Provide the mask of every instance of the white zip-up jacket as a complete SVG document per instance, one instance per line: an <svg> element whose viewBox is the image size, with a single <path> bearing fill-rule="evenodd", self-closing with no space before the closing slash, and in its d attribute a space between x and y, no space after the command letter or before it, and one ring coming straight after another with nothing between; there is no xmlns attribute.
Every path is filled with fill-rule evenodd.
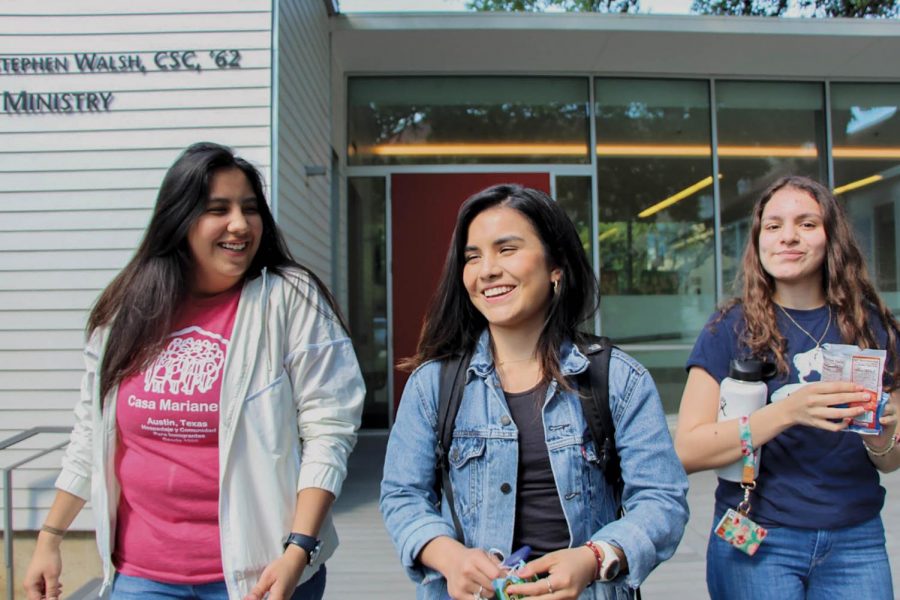
<svg viewBox="0 0 900 600"><path fill-rule="evenodd" d="M262 270L262 275L244 283L224 368L219 415L219 524L224 577L231 600L240 600L252 589L264 568L283 553L283 541L291 530L298 491L308 487L322 488L338 496L347 471L347 458L355 445L366 390L351 342L309 276L295 269L285 272L290 281ZM117 439L115 409L117 389L110 390L101 412L99 371L109 332L104 328L92 334L84 353L86 365L74 427L55 487L92 502L96 525L96 537L104 571L103 593L111 583L114 573L111 558L114 544L119 488L114 469ZM336 549L338 539L329 513L319 531L323 546L316 560L304 570L300 583L310 578Z"/></svg>

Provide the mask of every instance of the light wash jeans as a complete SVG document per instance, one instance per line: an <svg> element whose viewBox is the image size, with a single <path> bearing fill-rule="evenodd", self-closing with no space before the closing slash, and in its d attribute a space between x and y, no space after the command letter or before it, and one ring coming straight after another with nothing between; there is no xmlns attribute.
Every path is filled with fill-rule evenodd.
<svg viewBox="0 0 900 600"><path fill-rule="evenodd" d="M885 537L882 519L878 516L870 520L847 528L817 530L785 527L770 528L757 553L752 557L734 548L712 532L707 551L707 583L712 600L839 600L844 599L889 600L893 598L891 571L885 546ZM717 514L713 524L713 529L722 515Z"/></svg>
<svg viewBox="0 0 900 600"><path fill-rule="evenodd" d="M143 578L129 576L119 573L115 576L109 600L228 600L228 594L224 581L198 585L184 585L163 583ZM319 600L323 599L326 580L326 568L323 564L314 576L297 588L290 600Z"/></svg>

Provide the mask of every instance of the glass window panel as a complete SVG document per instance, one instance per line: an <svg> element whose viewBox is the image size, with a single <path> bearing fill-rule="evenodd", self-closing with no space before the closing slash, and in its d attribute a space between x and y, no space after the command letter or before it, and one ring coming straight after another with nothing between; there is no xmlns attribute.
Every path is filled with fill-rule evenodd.
<svg viewBox="0 0 900 600"><path fill-rule="evenodd" d="M602 332L619 344L640 343L691 344L715 306L715 268L713 190L711 173L708 86L704 81L679 80L600 79L596 81L599 229ZM682 363L668 366L683 369Z"/></svg>
<svg viewBox="0 0 900 600"><path fill-rule="evenodd" d="M592 222L592 208L591 204L592 192L592 178L587 176L556 176L555 180L556 192L556 200L563 208L576 227L585 252L593 265ZM581 324L580 329L593 334L596 328L595 319L592 318Z"/></svg>
<svg viewBox="0 0 900 600"><path fill-rule="evenodd" d="M386 186L384 177L350 177L348 181L348 252L349 320L353 342L367 388L362 425L367 428L388 428L388 359L386 233Z"/></svg>
<svg viewBox="0 0 900 600"><path fill-rule="evenodd" d="M900 311L900 273L897 256L900 219L900 84L831 84L833 156L835 191L843 200L868 263L870 274L887 304L896 312Z"/></svg>
<svg viewBox="0 0 900 600"><path fill-rule="evenodd" d="M593 263L592 226L591 188L592 182L590 177L582 176L557 176L555 180L556 186L556 200L563 208L577 228L584 250Z"/></svg>
<svg viewBox="0 0 900 600"><path fill-rule="evenodd" d="M730 295L748 232L752 205L764 189L779 177L790 174L806 175L827 183L827 163L825 153L825 130L823 86L817 83L726 81L716 83L717 120L722 222L722 269L726 295Z"/></svg>
<svg viewBox="0 0 900 600"><path fill-rule="evenodd" d="M588 79L560 77L363 77L349 79L348 163L352 165L479 163L566 163L585 164L589 162Z"/></svg>

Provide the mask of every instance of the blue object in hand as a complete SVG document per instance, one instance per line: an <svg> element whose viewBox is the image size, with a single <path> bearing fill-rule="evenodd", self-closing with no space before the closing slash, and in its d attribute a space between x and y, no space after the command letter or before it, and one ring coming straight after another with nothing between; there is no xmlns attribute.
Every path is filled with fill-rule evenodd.
<svg viewBox="0 0 900 600"><path fill-rule="evenodd" d="M507 569L512 569L517 567L521 564L524 564L531 552L531 546L525 545L509 555L506 559L501 562L500 567ZM449 593L445 595L443 600L452 600ZM499 551L497 554L501 554Z"/></svg>

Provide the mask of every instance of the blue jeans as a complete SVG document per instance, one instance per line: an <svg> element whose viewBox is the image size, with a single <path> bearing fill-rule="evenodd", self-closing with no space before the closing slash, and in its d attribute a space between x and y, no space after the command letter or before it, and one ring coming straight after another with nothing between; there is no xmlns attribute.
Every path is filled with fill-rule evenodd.
<svg viewBox="0 0 900 600"><path fill-rule="evenodd" d="M743 600L836 600L848 598L871 600L891 600L893 596L891 573L885 546L885 534L880 516L855 526L829 530L818 530L783 527L771 528L754 556L748 556L715 535L714 529L722 515L718 514L714 520L707 551L707 585L712 599Z"/></svg>
<svg viewBox="0 0 900 600"><path fill-rule="evenodd" d="M138 577L133 577L119 573L115 576L109 600L228 600L228 594L224 581L198 585L182 584L169 584ZM323 564L314 576L297 588L290 600L319 600L323 599L326 580L326 568Z"/></svg>

